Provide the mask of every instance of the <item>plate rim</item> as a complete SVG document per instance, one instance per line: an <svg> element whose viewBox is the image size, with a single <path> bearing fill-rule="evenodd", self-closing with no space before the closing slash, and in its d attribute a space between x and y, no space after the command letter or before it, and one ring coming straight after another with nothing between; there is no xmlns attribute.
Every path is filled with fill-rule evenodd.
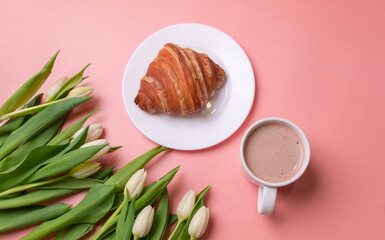
<svg viewBox="0 0 385 240"><path fill-rule="evenodd" d="M214 27L208 25L197 23L180 23L178 24L170 25L160 29L156 31L150 35L138 45L134 51L131 55L127 63L123 74L122 83L122 98L126 112L137 130L147 138L157 144L177 150L188 151L192 151L206 149L215 146L229 138L236 132L237 132L249 115L255 99L255 76L253 67L249 58L245 51L239 43L234 39L226 33ZM125 91L125 81L128 69L128 67L133 59L133 58L142 47L155 36L160 33L169 29L184 26L196 26L210 29L219 32L234 42L246 58L247 62L247 66L249 69L254 81L252 81L252 88L251 99L248 103L246 114L242 118L242 119L226 137L222 138L214 143L209 145L196 147L186 147L184 148L168 146L158 143L151 137L140 129L140 128L137 124L133 119L132 115L129 110L126 102Z"/></svg>

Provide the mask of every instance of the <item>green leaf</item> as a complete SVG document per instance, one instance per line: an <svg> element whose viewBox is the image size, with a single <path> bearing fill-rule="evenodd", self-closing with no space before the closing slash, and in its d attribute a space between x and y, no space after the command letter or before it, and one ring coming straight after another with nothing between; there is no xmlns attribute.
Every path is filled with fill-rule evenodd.
<svg viewBox="0 0 385 240"><path fill-rule="evenodd" d="M195 214L199 209L199 208L203 206L203 198L210 188L210 186L208 186L200 192L197 196L196 198L196 202L190 215L184 227L179 227L184 230L182 232L178 238L178 240L190 239L189 233L188 232L188 228L192 219Z"/></svg>
<svg viewBox="0 0 385 240"><path fill-rule="evenodd" d="M163 177L155 184L144 194L137 200L135 208L136 212L138 212L146 206L152 204L162 193L167 187L167 186L171 181L179 169L179 166L172 170Z"/></svg>
<svg viewBox="0 0 385 240"><path fill-rule="evenodd" d="M117 193L115 197L114 203L112 209L110 210L114 210L118 208L122 203L124 199L124 194L122 193ZM142 196L158 182L154 182L150 184L143 188L142 192L138 198L140 198Z"/></svg>
<svg viewBox="0 0 385 240"><path fill-rule="evenodd" d="M60 158L65 154L71 151L78 149L84 144L87 137L89 126L87 126L76 139L72 140L63 150L54 157L45 161L44 161L42 165L38 166L39 168L44 165L54 162L60 161ZM61 143L60 145L62 145Z"/></svg>
<svg viewBox="0 0 385 240"><path fill-rule="evenodd" d="M116 232L117 231L113 230L111 231L107 234L100 239L102 240L115 240L116 238Z"/></svg>
<svg viewBox="0 0 385 240"><path fill-rule="evenodd" d="M118 217L116 228L117 236L117 240L127 238L132 236L125 236L128 235L127 232L128 229L126 228L125 227L126 218L128 214L128 209L131 204L128 198L125 198L124 200L122 209ZM135 216L135 211L133 214L134 218Z"/></svg>
<svg viewBox="0 0 385 240"><path fill-rule="evenodd" d="M50 220L59 216L65 213L70 209L71 205L60 203L49 206L33 205L31 206L13 209L7 210L0 210L0 232L6 231L29 225L40 222Z"/></svg>
<svg viewBox="0 0 385 240"><path fill-rule="evenodd" d="M28 118L28 116L20 116L22 117L13 118L4 123L0 128L0 135L4 135L8 136L8 134L12 132L21 126ZM32 99L23 107L23 109L37 105L40 101L43 94L39 94Z"/></svg>
<svg viewBox="0 0 385 240"><path fill-rule="evenodd" d="M27 158L32 151L37 148L42 146L48 142L57 132L60 128L67 116L63 116L63 117L56 121L43 131L18 148L0 162L0 182L2 182L18 175L36 165L44 158L40 158L40 156L35 154L34 155ZM64 145L52 147L47 149L58 149L60 152L66 146ZM51 155L48 156L52 157Z"/></svg>
<svg viewBox="0 0 385 240"><path fill-rule="evenodd" d="M122 193L116 193L113 205L111 209L112 210L116 210L121 205L125 198L124 199L124 194Z"/></svg>
<svg viewBox="0 0 385 240"><path fill-rule="evenodd" d="M52 190L36 190L28 193L17 197L5 199L0 199L0 210L15 208L22 207L38 203L49 200L66 195L79 191L80 190L62 189L54 189Z"/></svg>
<svg viewBox="0 0 385 240"><path fill-rule="evenodd" d="M43 96L43 93L40 93L34 97L25 105L20 109L30 108L34 107L40 104L42 96ZM26 115L22 116L24 119L23 124L30 119L33 115L34 114L29 114L31 115Z"/></svg>
<svg viewBox="0 0 385 240"><path fill-rule="evenodd" d="M51 158L60 152L65 146L57 145L52 146L43 146L36 148L30 152L20 166L16 169L12 171L8 174L1 175L7 177L4 181L0 183L0 191L6 190L25 182L25 179L33 173L39 167L41 163Z"/></svg>
<svg viewBox="0 0 385 240"><path fill-rule="evenodd" d="M0 135L0 148L2 146L6 139L7 139L8 135Z"/></svg>
<svg viewBox="0 0 385 240"><path fill-rule="evenodd" d="M69 226L65 228L60 231L59 232L55 238L55 240L75 240L79 239L85 235L89 232L94 228L94 224L84 223L80 223L82 224L74 224Z"/></svg>
<svg viewBox="0 0 385 240"><path fill-rule="evenodd" d="M112 147L109 149L109 153L110 152L116 151L116 150L121 148L123 146L117 146L116 147Z"/></svg>
<svg viewBox="0 0 385 240"><path fill-rule="evenodd" d="M170 226L171 225L178 220L178 216L175 214L170 213L169 215L168 222L167 226Z"/></svg>
<svg viewBox="0 0 385 240"><path fill-rule="evenodd" d="M84 130L81 134L68 145L52 145L54 146L58 146L65 147L65 148L54 156L51 157L47 159L48 158L39 158L40 162L34 162L35 164L29 168L25 169L24 167L24 171L17 175L15 175L2 184L0 184L0 190L2 186L6 186L7 188L15 186L18 184L31 182L31 179L29 177L42 167L52 162L56 162L61 160L63 155L68 152L70 151L78 148L84 143L87 136L88 131L88 127L84 129ZM47 146L45 147L49 147L51 146Z"/></svg>
<svg viewBox="0 0 385 240"><path fill-rule="evenodd" d="M46 80L50 74L59 51L54 54L54 55L45 65L40 72L35 75L21 86L0 108L0 116L11 112L15 110L27 102L40 88Z"/></svg>
<svg viewBox="0 0 385 240"><path fill-rule="evenodd" d="M157 182L152 182L154 183L151 183L145 187L143 189L139 197L139 198L148 192Z"/></svg>
<svg viewBox="0 0 385 240"><path fill-rule="evenodd" d="M88 177L92 179L93 178L101 179L102 180L107 179L111 176L112 172L112 170L115 168L113 167L110 167L103 169Z"/></svg>
<svg viewBox="0 0 385 240"><path fill-rule="evenodd" d="M25 123L19 128L10 134L0 149L0 159L2 159L14 150L21 144L30 139L42 131L48 126L71 110L71 109L80 104L84 102L89 100L91 98L78 97L74 98L71 98L46 108L42 111L34 116Z"/></svg>
<svg viewBox="0 0 385 240"><path fill-rule="evenodd" d="M107 185L103 184L99 184L92 187L82 201L75 207L63 215L55 219L45 222L40 225L29 234L22 238L24 240L40 239L54 232L69 226L73 224L83 223L96 224L100 219L106 215L111 208L114 200L115 192L114 186Z"/></svg>
<svg viewBox="0 0 385 240"><path fill-rule="evenodd" d="M161 195L156 214L155 214L152 227L150 232L149 235L149 239L152 240L162 240L165 232L168 225L169 209L169 197L168 193L167 188L166 188Z"/></svg>
<svg viewBox="0 0 385 240"><path fill-rule="evenodd" d="M56 161L56 159L71 151L78 149L84 144L87 137L89 126L87 126L76 139L72 140L68 146L60 153L55 157L55 159L52 159L47 163L51 162Z"/></svg>
<svg viewBox="0 0 385 240"><path fill-rule="evenodd" d="M119 216L116 229L116 240L131 240L132 230L135 218L135 207L136 197L134 197L130 204L128 198L125 199L124 205L122 210Z"/></svg>
<svg viewBox="0 0 385 240"><path fill-rule="evenodd" d="M5 141L8 137L10 133L17 129L24 123L33 116L31 115L33 114L29 115L28 115L10 119L0 127L0 147L2 146ZM40 100L43 95L42 93L38 95L37 95L23 107L31 107L37 105L35 104L39 104Z"/></svg>
<svg viewBox="0 0 385 240"><path fill-rule="evenodd" d="M50 184L39 187L36 189L82 189L89 188L95 185L96 184L103 183L103 181L95 179L86 178L82 179L68 178L69 179L62 180L62 181Z"/></svg>
<svg viewBox="0 0 385 240"><path fill-rule="evenodd" d="M64 85L62 87L58 92L58 93L51 97L52 98L47 100L49 103L50 101L59 99L65 97L68 93L70 91L78 84L82 81L83 77L83 74L85 70L90 64L86 65L81 71L66 81Z"/></svg>
<svg viewBox="0 0 385 240"><path fill-rule="evenodd" d="M18 185L25 182L25 180L42 166L49 162L50 159L56 159L53 157L58 157L64 154L69 147L65 144L49 146L43 146L43 148L39 148L35 154L31 156L27 155L31 150L45 144L47 142L48 142L61 126L63 121L66 119L66 114L50 126L44 131L40 133L32 139L17 149L0 163L1 169L5 169L0 173L0 179L6 179L0 185L0 191L5 190ZM53 154L47 155L45 154L39 155L39 151L45 152L47 148L47 151L59 150L60 152L55 151ZM76 139L69 145L71 146L75 144ZM26 158L24 154L28 156ZM80 134L79 138L82 136Z"/></svg>
<svg viewBox="0 0 385 240"><path fill-rule="evenodd" d="M75 189L75 186L74 189L50 189L36 190L28 193L24 195L18 196L12 198L6 199L0 199L0 210L21 207L30 205L57 198L60 197L73 193L80 191L82 189ZM90 186L88 185L84 185L83 188L87 188ZM77 187L77 188L81 188L81 184Z"/></svg>
<svg viewBox="0 0 385 240"><path fill-rule="evenodd" d="M154 157L161 152L167 150L168 148L163 147L162 149L158 146L157 146L135 159L130 162L123 167L117 172L107 180L105 184L110 185L115 185L116 187L116 191L119 192L123 191L124 188L127 182L135 172L142 168Z"/></svg>
<svg viewBox="0 0 385 240"><path fill-rule="evenodd" d="M88 160L100 150L108 145L106 144L103 145L93 146L77 149L69 152L51 162L40 169L30 176L27 182L34 182L44 178L52 176L63 173L84 162Z"/></svg>
<svg viewBox="0 0 385 240"><path fill-rule="evenodd" d="M55 145L60 143L67 139L71 138L83 125L87 120L87 119L99 110L94 110L96 111L93 111L85 117L78 121L74 123L58 134L46 145Z"/></svg>
<svg viewBox="0 0 385 240"><path fill-rule="evenodd" d="M63 175L55 178L48 179L43 181L21 185L15 187L7 190L0 193L0 197L5 198L3 197L7 197L15 193L22 192L33 189L35 189L42 186L57 182L67 178L69 177L67 175Z"/></svg>
<svg viewBox="0 0 385 240"><path fill-rule="evenodd" d="M43 110L49 106L57 104L65 100L66 99L62 99L57 101L51 102L46 102L42 104L35 106L29 108L23 109L6 114L5 114L0 117L0 121L6 120L7 119L19 117L28 115L32 115L39 112Z"/></svg>

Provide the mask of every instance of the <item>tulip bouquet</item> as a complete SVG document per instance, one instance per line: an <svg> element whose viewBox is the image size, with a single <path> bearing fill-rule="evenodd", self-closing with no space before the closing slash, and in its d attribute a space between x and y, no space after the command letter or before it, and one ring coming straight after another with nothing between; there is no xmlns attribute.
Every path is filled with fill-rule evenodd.
<svg viewBox="0 0 385 240"><path fill-rule="evenodd" d="M151 183L147 187L143 188L145 182L147 177L147 172L143 169L138 170L128 181L124 189L123 199L113 213L95 235L92 236L91 240L96 240L100 239L107 240L132 240L142 239L153 240L163 240L167 228L177 221L171 234L167 239L170 240L182 240L197 239L201 237L205 231L207 226L209 217L208 210L203 204L203 199L210 187L209 185L196 196L194 191L187 192L180 202L177 209L177 216L169 212L169 196L167 186L179 168L178 167L162 177L158 182ZM152 205L160 195L160 198L157 204L157 210L155 211Z"/></svg>
<svg viewBox="0 0 385 240"><path fill-rule="evenodd" d="M71 110L77 106L89 100L93 89L89 87L76 87L84 78L83 73L87 66L78 73L69 79L63 78L55 82L49 89L46 95L46 101L40 104L43 94L38 94L34 96L46 80L50 74L57 56L58 51L45 65L40 71L20 87L0 108L0 122L7 121L0 126L0 232L55 218L69 211L71 206L66 204L55 204L50 206L34 205L40 202L64 196L105 182L112 173L112 168L101 169L101 164L93 161L110 151L115 150L120 147L111 148L107 140L99 139L103 131L101 124L93 124L82 127L88 118L97 111L92 112L63 130L63 126Z"/></svg>
<svg viewBox="0 0 385 240"><path fill-rule="evenodd" d="M56 240L78 239L89 233L100 220L108 214L111 214L102 227L90 239L163 239L167 228L177 221L168 239L173 240L197 239L202 236L207 226L209 214L208 210L203 204L203 197L211 187L207 187L197 195L190 190L179 203L176 215L170 213L167 187L179 169L179 167L172 170L157 181L144 187L148 172L143 169L150 160L169 148L157 146L128 163L113 175L113 167L102 169L101 164L94 161L103 155L120 147L110 147L107 140L99 139L103 131L101 124L83 125L96 110L64 129L62 128L71 110L89 100L93 89L89 87L78 87L77 85L84 80L83 74L88 65L71 78L60 78L47 91L45 103L40 103L43 94L35 95L51 73L58 51L46 64L43 69L20 87L0 108L0 122L8 120L0 126L0 232L42 222L40 225L22 239L26 240L39 239L57 231ZM85 197L76 206L60 203L45 206L42 202L78 192L85 189L89 189Z"/></svg>

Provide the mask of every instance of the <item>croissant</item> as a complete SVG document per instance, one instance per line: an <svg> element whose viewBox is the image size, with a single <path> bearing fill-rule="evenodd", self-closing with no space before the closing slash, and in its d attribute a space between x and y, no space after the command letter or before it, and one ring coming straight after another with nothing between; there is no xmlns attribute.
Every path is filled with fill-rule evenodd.
<svg viewBox="0 0 385 240"><path fill-rule="evenodd" d="M210 59L206 54L198 53L188 48L182 48L175 44L167 43L159 52L157 57L151 62L144 77L141 79L139 92L134 100L141 110L151 113L159 112L167 114L179 115L183 115L195 113L201 110L207 104L209 99L213 96L217 88L221 87L226 78L224 70Z"/></svg>

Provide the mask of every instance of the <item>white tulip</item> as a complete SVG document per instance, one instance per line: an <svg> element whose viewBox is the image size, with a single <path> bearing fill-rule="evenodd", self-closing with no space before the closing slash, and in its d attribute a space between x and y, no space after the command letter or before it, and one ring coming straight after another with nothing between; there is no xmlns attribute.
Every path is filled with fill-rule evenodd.
<svg viewBox="0 0 385 240"><path fill-rule="evenodd" d="M71 176L78 179L82 179L87 177L90 176L95 173L101 168L100 163L96 162L85 162L73 168L70 172L70 176Z"/></svg>
<svg viewBox="0 0 385 240"><path fill-rule="evenodd" d="M144 184L147 178L147 171L143 170L145 169L139 169L127 182L125 188L124 194L126 195L126 191L128 192L129 198L129 199L133 199L135 195L136 196L137 196L142 192Z"/></svg>
<svg viewBox="0 0 385 240"><path fill-rule="evenodd" d="M67 77L63 77L54 82L50 87L47 92L46 96L47 100L51 99L52 97L56 95L64 84L68 79Z"/></svg>
<svg viewBox="0 0 385 240"><path fill-rule="evenodd" d="M178 205L177 210L178 221L183 221L187 220L190 215L195 203L195 200L196 196L194 191L192 190L191 190L187 192L181 200Z"/></svg>
<svg viewBox="0 0 385 240"><path fill-rule="evenodd" d="M133 239L138 239L143 237L147 235L150 231L151 229L154 216L154 208L153 208L149 205L148 205L140 212L136 218L133 226L132 233L133 234L135 238Z"/></svg>
<svg viewBox="0 0 385 240"><path fill-rule="evenodd" d="M197 239L201 237L204 233L207 227L209 219L209 209L204 206L202 206L195 214L192 219L189 226L188 231L192 239Z"/></svg>
<svg viewBox="0 0 385 240"><path fill-rule="evenodd" d="M90 162L97 159L109 151L110 147L109 145L107 145L107 146L98 151L98 152L85 162ZM79 148L81 148L93 146L108 144L108 142L107 140L103 139L99 139L91 142L86 143Z"/></svg>
<svg viewBox="0 0 385 240"><path fill-rule="evenodd" d="M90 124L89 127L86 140L85 139L85 143L87 143L93 141L97 139L102 135L103 131L102 125L100 124ZM80 129L71 137L74 139L75 139L83 132L86 127L84 127Z"/></svg>
<svg viewBox="0 0 385 240"><path fill-rule="evenodd" d="M93 91L93 88L88 86L84 87L81 87L75 88L70 91L67 96L68 98L77 97L86 97L90 96Z"/></svg>

